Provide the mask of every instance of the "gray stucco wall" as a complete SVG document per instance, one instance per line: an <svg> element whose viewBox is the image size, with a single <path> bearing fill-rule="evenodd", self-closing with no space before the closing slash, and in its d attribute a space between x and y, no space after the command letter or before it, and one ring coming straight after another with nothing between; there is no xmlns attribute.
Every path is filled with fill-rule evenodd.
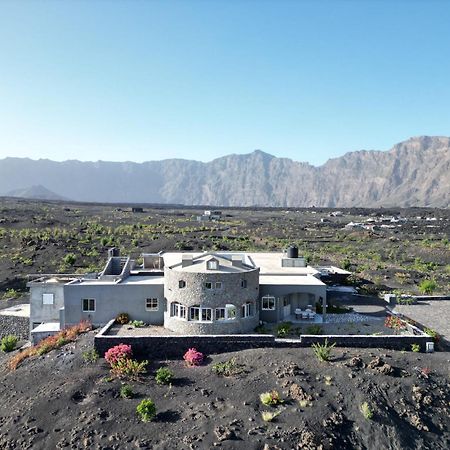
<svg viewBox="0 0 450 450"><path fill-rule="evenodd" d="M60 318L60 309L64 307L64 283L32 283L29 285L30 289L30 331L34 328L33 324L38 324L46 322L59 322ZM43 294L54 294L54 301L53 305L43 305Z"/></svg>
<svg viewBox="0 0 450 450"><path fill-rule="evenodd" d="M165 306L163 285L127 284L114 284L110 285L102 284L69 284L64 286L65 305L64 314L66 325L76 324L82 320L88 320L95 325L104 325L114 318L120 313L125 312L129 314L131 320L141 320L148 324L163 325L164 310ZM93 312L82 312L82 298L92 298L96 300L96 310ZM148 298L158 298L159 302L159 307L158 311L147 311L145 300Z"/></svg>
<svg viewBox="0 0 450 450"><path fill-rule="evenodd" d="M167 302L167 310L164 317L164 325L169 329L180 333L191 334L212 334L245 333L252 331L259 322L259 309L257 303L259 295L259 268L243 272L205 272L199 273L179 271L165 268L165 294ZM170 306L171 302L177 302L187 307L199 305L206 308L212 308L213 322L191 321L170 317ZM225 307L226 303L236 306L236 318L232 320L214 321L214 308ZM242 318L242 305L247 302L253 302L253 317ZM223 286L219 289L207 289L203 286L205 282L221 282ZM179 288L179 280L186 281L186 287ZM241 288L241 282L244 278L247 282L247 288Z"/></svg>
<svg viewBox="0 0 450 450"><path fill-rule="evenodd" d="M283 309L283 298L288 296L290 301L290 314L294 314L295 307L301 307L303 310L308 304L312 304L313 308L320 297L326 300L326 285L305 285L301 286L297 285L274 285L262 284L260 287L260 298L259 302L260 314L260 320L268 322L276 322L285 320ZM276 303L276 309L272 311L268 310L261 310L261 298L266 295L270 295L275 297Z"/></svg>

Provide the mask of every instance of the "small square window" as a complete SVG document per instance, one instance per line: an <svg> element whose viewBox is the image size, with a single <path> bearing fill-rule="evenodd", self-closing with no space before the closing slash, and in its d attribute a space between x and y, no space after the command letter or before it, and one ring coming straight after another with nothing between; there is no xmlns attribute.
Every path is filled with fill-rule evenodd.
<svg viewBox="0 0 450 450"><path fill-rule="evenodd" d="M215 289L221 289L222 287L222 282L216 282L215 285Z"/></svg>
<svg viewBox="0 0 450 450"><path fill-rule="evenodd" d="M205 288L208 289L212 289L212 282L205 282L204 285Z"/></svg>
<svg viewBox="0 0 450 450"><path fill-rule="evenodd" d="M179 288L185 288L186 286L186 282L183 280L179 280Z"/></svg>
<svg viewBox="0 0 450 450"><path fill-rule="evenodd" d="M147 298L146 301L146 310L149 311L157 311L159 308L159 303L157 298Z"/></svg>
<svg viewBox="0 0 450 450"><path fill-rule="evenodd" d="M94 312L95 310L95 299L90 299L84 298L86 299L82 299L82 311L85 312Z"/></svg>
<svg viewBox="0 0 450 450"><path fill-rule="evenodd" d="M52 293L45 293L42 295L43 305L53 305L54 303L54 294Z"/></svg>
<svg viewBox="0 0 450 450"><path fill-rule="evenodd" d="M262 297L262 310L275 310L275 297L271 296L266 296Z"/></svg>

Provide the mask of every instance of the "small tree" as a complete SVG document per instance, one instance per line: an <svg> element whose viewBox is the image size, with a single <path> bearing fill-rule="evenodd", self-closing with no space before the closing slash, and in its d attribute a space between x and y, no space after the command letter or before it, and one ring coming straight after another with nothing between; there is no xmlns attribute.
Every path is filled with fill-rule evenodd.
<svg viewBox="0 0 450 450"><path fill-rule="evenodd" d="M419 290L422 294L426 294L431 295L437 288L437 284L435 280L431 279L426 279L421 282L419 286Z"/></svg>

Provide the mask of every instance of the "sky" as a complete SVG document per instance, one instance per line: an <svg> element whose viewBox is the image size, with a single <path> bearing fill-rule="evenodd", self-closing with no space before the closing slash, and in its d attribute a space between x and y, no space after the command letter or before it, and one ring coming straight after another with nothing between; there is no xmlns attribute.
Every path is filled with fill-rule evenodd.
<svg viewBox="0 0 450 450"><path fill-rule="evenodd" d="M232 153L249 153L257 148L274 155L319 165L346 152L364 149L387 150L400 141L419 135L450 135L450 2L445 0L345 0L286 1L282 0L138 1L15 1L1 0L0 5L0 159L9 156L66 160L142 161L179 158L207 161Z"/></svg>

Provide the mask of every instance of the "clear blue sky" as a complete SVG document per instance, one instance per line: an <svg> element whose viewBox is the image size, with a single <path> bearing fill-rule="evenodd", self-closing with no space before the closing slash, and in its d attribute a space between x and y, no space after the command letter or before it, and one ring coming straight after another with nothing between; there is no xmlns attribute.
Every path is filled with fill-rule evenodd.
<svg viewBox="0 0 450 450"><path fill-rule="evenodd" d="M25 156L33 158L142 161L177 157L207 161L231 153L247 153L257 149L317 165L348 151L363 149L388 149L395 143L417 135L450 135L450 1L411 0L307 1L219 1L32 1L0 1L0 157Z"/></svg>

